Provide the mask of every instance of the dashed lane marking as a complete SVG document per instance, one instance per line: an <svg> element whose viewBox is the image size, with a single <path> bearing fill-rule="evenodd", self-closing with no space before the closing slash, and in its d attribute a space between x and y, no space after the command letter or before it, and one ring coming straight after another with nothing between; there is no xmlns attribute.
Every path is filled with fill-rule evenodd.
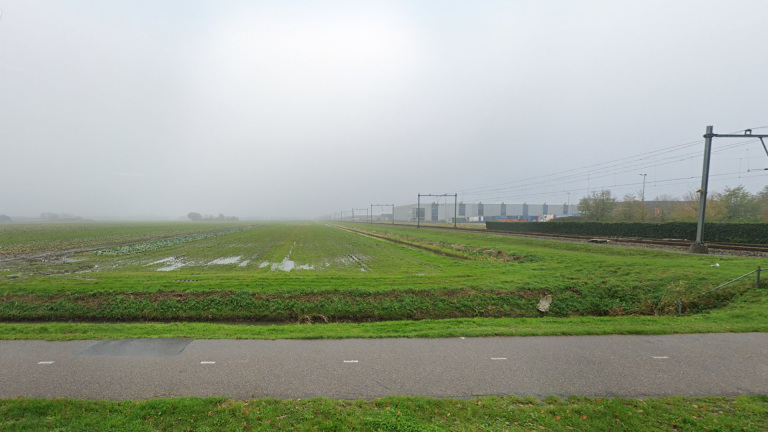
<svg viewBox="0 0 768 432"><path fill-rule="evenodd" d="M507 360L507 358L505 357L493 357L495 358L491 358L491 360Z"/></svg>
<svg viewBox="0 0 768 432"><path fill-rule="evenodd" d="M357 363L360 361L356 360L345 360L342 362L347 363Z"/></svg>
<svg viewBox="0 0 768 432"><path fill-rule="evenodd" d="M41 361L36 364L41 365L47 365L52 364L55 362L53 361Z"/></svg>
<svg viewBox="0 0 768 432"><path fill-rule="evenodd" d="M201 361L200 364L214 364L217 362L213 361Z"/></svg>
<svg viewBox="0 0 768 432"><path fill-rule="evenodd" d="M669 357L667 356L654 356L651 358L656 359L669 359Z"/></svg>

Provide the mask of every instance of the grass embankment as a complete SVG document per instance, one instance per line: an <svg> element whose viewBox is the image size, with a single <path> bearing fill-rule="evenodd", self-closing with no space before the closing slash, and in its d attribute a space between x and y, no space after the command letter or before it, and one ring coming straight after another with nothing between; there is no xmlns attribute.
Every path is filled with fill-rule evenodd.
<svg viewBox="0 0 768 432"><path fill-rule="evenodd" d="M260 399L248 401L234 401L223 399L176 399L133 402L66 400L34 400L24 399L0 400L0 431L54 430L65 431L179 431L312 430L335 431L522 431L679 431L761 431L768 430L768 396L744 396L736 398L701 398L601 399L581 398L537 400L512 397L490 397L468 400L433 399L412 397L391 397L369 401L337 401L325 399L295 400Z"/></svg>
<svg viewBox="0 0 768 432"><path fill-rule="evenodd" d="M435 231L381 225L352 227L362 234L318 224L273 224L236 232L216 231L194 237L189 230L169 241L162 231L133 228L134 238L146 239L125 249L111 245L95 252L74 253L54 259L6 262L0 270L0 321L176 321L317 323L476 318L541 318L536 306L541 297L548 294L554 298L548 317L575 317L675 315L679 298L687 314L723 307L749 289L749 280L705 296L698 295L725 281L755 269L765 259L701 256L607 246L525 239L476 233ZM49 244L58 245L56 231L46 231ZM36 235L29 242L44 251L44 241ZM24 241L16 239L16 246L26 250ZM146 241L147 235L164 238Z"/></svg>
<svg viewBox="0 0 768 432"><path fill-rule="evenodd" d="M724 308L703 313L680 316L649 316L538 318L474 318L413 321L407 320L364 323L343 323L264 325L230 324L184 322L166 323L12 323L0 324L0 340L93 340L135 338L178 337L199 339L319 339L362 338L393 338L397 337L420 338L455 337L592 335L623 334L643 334L650 335L727 332L768 332L768 298L761 294L747 294Z"/></svg>

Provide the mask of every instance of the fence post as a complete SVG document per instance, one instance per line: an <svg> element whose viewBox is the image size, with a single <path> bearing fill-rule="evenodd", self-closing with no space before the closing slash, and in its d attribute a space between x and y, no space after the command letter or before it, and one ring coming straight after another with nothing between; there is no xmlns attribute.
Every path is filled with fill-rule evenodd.
<svg viewBox="0 0 768 432"><path fill-rule="evenodd" d="M760 280L761 272L761 267L758 266L756 273L757 275L757 287L758 289L760 288L761 278Z"/></svg>

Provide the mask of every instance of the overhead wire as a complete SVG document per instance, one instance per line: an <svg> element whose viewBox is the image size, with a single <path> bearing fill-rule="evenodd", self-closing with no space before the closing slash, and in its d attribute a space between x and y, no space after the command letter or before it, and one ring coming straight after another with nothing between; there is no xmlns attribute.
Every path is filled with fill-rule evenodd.
<svg viewBox="0 0 768 432"><path fill-rule="evenodd" d="M560 195L573 192L594 190L600 188L638 186L640 182L621 184L593 186L591 182L613 176L614 180L618 176L653 169L655 173L657 168L702 158L700 150L690 151L692 147L702 145L704 140L697 140L607 161L570 169L554 173L531 177L521 180L457 189L461 192L462 198L467 197L489 200L506 199L513 197L549 195ZM758 139L745 135L746 140L719 145L711 153L720 153L758 142ZM673 179L653 179L654 186L663 185L673 181L685 180L689 184L697 176ZM587 188L574 188L572 184L587 181ZM732 175L733 173L714 174L710 177L719 177L725 175ZM767 125L749 128L755 130L768 128ZM570 183L572 187L565 188L564 182ZM746 129L729 133L747 132ZM544 188L557 190L540 191ZM747 170L747 174L756 170Z"/></svg>
<svg viewBox="0 0 768 432"><path fill-rule="evenodd" d="M654 160L650 160L642 164L638 164L634 161L617 164L600 169L558 177L548 179L545 183L559 182L567 180L572 180L589 176L590 180L598 179L650 168L668 165L693 158L700 158L702 155L697 152L671 156ZM461 191L465 194L480 197L490 194L496 194L503 191L510 191L516 189L534 187L541 187L541 182L530 182L526 183L518 183L513 186L510 186L488 189L471 193L466 190ZM729 144L713 151L719 153L756 142L755 138L747 141ZM634 164L628 167L629 163Z"/></svg>
<svg viewBox="0 0 768 432"><path fill-rule="evenodd" d="M698 140L653 151L642 153L635 155L621 158L610 161L598 163L577 168L566 170L556 174L556 173L539 176L529 177L528 180L541 179L564 173L584 170L605 165L615 165L621 161L621 164L631 163L632 162L627 160L641 160L645 159L639 157L644 156L649 157L653 154L664 154L684 148L702 144L703 140ZM501 186L503 185L516 183L516 181L511 181L490 185L466 188L462 189L463 191L470 192L474 190Z"/></svg>
<svg viewBox="0 0 768 432"><path fill-rule="evenodd" d="M712 174L710 175L711 181L722 181L743 178L747 178L768 177L768 172L758 172L751 175L749 172L741 171L735 172ZM548 196L563 195L562 191L545 191L543 192L528 192L510 195L502 195L486 198L489 200L507 200L515 198L525 198L541 196ZM666 183L665 186L672 186L690 183L690 180L699 180L695 175L690 177L683 177L658 180L657 183ZM618 188L639 187L643 182L632 182L620 184L605 185L600 188ZM569 189L568 192L587 192L598 188L579 187ZM626 189L618 189L621 190L628 190Z"/></svg>

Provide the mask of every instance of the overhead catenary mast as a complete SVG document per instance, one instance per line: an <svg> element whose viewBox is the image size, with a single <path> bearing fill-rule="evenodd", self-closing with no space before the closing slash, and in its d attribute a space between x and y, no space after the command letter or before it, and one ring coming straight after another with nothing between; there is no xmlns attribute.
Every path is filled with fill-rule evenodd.
<svg viewBox="0 0 768 432"><path fill-rule="evenodd" d="M712 139L716 137L721 138L743 138L747 137L760 139L760 140L768 156L768 148L762 138L768 138L768 135L753 135L751 129L746 129L743 134L713 134L713 126L706 126L706 131L704 135L705 141L704 155L700 193L696 240L690 247L689 251L692 253L707 254L709 249L703 242L703 230L705 217L707 190L708 186Z"/></svg>

